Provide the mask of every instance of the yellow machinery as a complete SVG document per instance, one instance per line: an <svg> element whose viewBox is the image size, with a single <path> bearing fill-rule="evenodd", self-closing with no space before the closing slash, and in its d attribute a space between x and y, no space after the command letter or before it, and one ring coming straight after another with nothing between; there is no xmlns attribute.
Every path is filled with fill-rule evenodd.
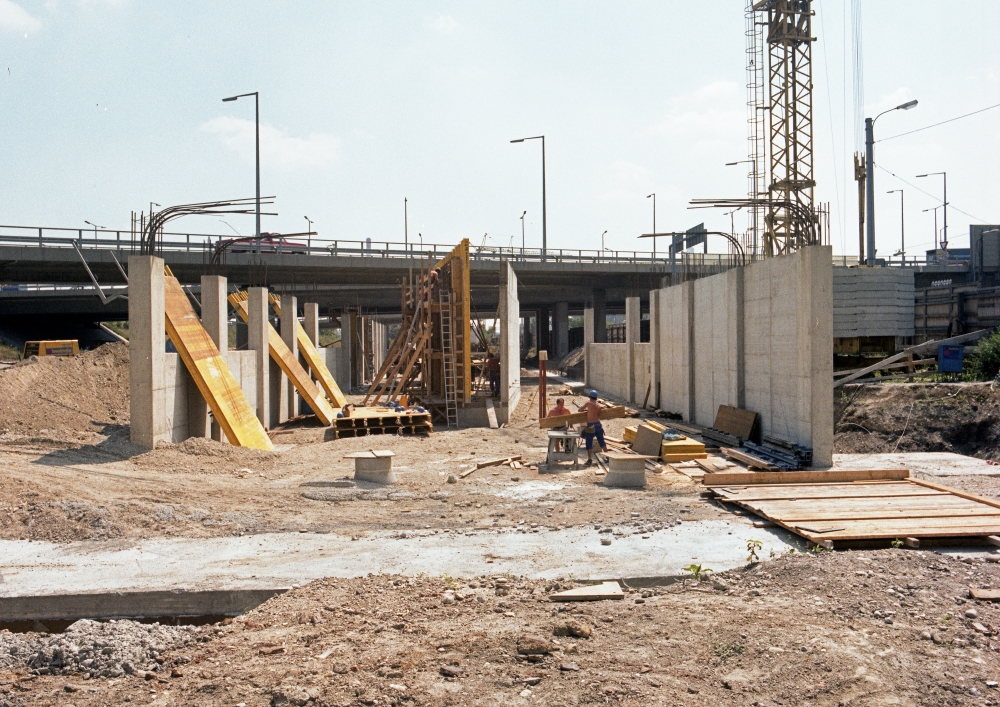
<svg viewBox="0 0 1000 707"><path fill-rule="evenodd" d="M23 350L23 358L27 358L30 356L75 356L79 355L79 347L78 340L45 340L41 341L26 341Z"/></svg>

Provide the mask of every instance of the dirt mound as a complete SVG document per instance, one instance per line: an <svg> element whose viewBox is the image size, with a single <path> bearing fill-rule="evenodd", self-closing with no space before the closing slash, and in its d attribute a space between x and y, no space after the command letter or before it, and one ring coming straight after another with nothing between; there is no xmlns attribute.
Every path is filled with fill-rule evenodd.
<svg viewBox="0 0 1000 707"><path fill-rule="evenodd" d="M227 474L247 469L255 472L266 471L274 468L277 455L273 452L243 448L205 438L189 438L178 444L158 443L156 449L133 458L134 463L141 468L181 471L201 471Z"/></svg>
<svg viewBox="0 0 1000 707"><path fill-rule="evenodd" d="M838 453L940 452L953 452L981 458L1000 458L1000 391L992 391L989 383L926 384L890 384L846 387L837 391L835 401L835 436L834 451Z"/></svg>
<svg viewBox="0 0 1000 707"><path fill-rule="evenodd" d="M129 390L128 345L123 343L109 343L75 357L32 357L0 372L0 436L9 440L27 437L39 437L61 441L90 440L119 425L127 425L129 417Z"/></svg>

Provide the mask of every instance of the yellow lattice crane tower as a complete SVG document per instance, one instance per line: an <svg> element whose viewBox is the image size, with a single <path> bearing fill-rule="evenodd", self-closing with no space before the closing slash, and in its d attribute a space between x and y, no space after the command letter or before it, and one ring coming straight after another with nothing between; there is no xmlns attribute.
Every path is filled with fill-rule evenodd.
<svg viewBox="0 0 1000 707"><path fill-rule="evenodd" d="M758 250L766 257L783 254L819 241L818 219L813 205L815 184L813 172L812 67L812 0L757 0L748 7L752 22L748 32L748 49L753 76L766 77L766 91L755 91L751 81L751 102L758 95L764 102L763 106L751 105L751 154L756 170L765 160L769 171L765 194L750 194L752 199L766 198ZM766 148L762 135L754 135L754 128L767 132ZM762 159L759 148L766 149L766 160ZM764 180L753 179L756 185Z"/></svg>

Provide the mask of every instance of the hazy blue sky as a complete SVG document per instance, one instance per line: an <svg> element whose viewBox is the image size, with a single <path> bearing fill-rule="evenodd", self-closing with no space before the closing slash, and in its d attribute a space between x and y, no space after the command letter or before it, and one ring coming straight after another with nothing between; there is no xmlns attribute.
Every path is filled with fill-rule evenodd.
<svg viewBox="0 0 1000 707"><path fill-rule="evenodd" d="M526 209L527 242L538 245L541 237L540 144L509 144L510 138L546 134L549 247L595 248L606 228L608 247L637 248L636 236L652 228L651 192L656 192L658 230L684 229L704 219L712 230L730 229L721 212L687 211L689 198L745 195L745 169L723 164L746 157L744 0L692 2L216 2L154 3L135 0L0 0L0 223L80 227L84 220L125 229L132 209L253 194L253 99L223 104L224 95L261 91L263 193L276 195L278 217L264 219L264 230L303 231L307 214L323 238L403 239L403 197L410 198L410 235L445 244L466 237L498 245L521 241L519 216ZM1000 1L864 0L865 89L868 114L916 97L919 108L885 115L876 126L883 138L1000 102ZM876 161L931 194L924 194L881 171L877 175L879 255L899 246L899 201L886 190L905 188L908 251L929 247L933 237L933 214L920 212L939 201L940 178L914 180L919 172L948 170L952 245L966 246L969 222L1000 222L1000 109L876 146ZM850 160L854 145L848 0L818 0L814 54L817 197L832 204L834 252L857 253L856 192ZM215 219L187 219L183 229L220 233L228 230ZM253 232L252 217L231 221L245 235Z"/></svg>

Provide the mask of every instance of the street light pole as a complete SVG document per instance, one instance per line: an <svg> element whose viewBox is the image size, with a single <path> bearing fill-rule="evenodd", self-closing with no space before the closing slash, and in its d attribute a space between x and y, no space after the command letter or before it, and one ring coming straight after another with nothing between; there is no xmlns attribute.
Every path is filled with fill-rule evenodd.
<svg viewBox="0 0 1000 707"><path fill-rule="evenodd" d="M522 143L527 140L540 139L542 143L542 182L543 214L542 252L541 259L544 262L547 258L547 228L546 189L545 162L545 135L512 140L511 143Z"/></svg>
<svg viewBox="0 0 1000 707"><path fill-rule="evenodd" d="M604 237L608 231L606 230L601 234L602 244L602 253L606 250Z"/></svg>
<svg viewBox="0 0 1000 707"><path fill-rule="evenodd" d="M937 210L941 208L941 206L936 206L938 207L934 207L922 210L922 212L933 211L934 213L934 247L936 251L938 247L938 239L939 235L938 231Z"/></svg>
<svg viewBox="0 0 1000 707"><path fill-rule="evenodd" d="M523 260L525 257L525 228L524 219L526 215L526 209L520 218L522 225L522 251L521 256Z"/></svg>
<svg viewBox="0 0 1000 707"><path fill-rule="evenodd" d="M656 228L656 194L652 193L645 198L649 198L652 197L653 201L653 229L652 233L655 234L657 233ZM656 254L656 238L654 234L653 241L653 257L655 260Z"/></svg>
<svg viewBox="0 0 1000 707"><path fill-rule="evenodd" d="M946 172L938 172L919 175L916 177L924 177L940 175L943 176L943 188L944 190L942 208L943 206L943 238L941 242L941 248L947 250L948 244L948 233L947 210L948 201L947 196L947 179Z"/></svg>
<svg viewBox="0 0 1000 707"><path fill-rule="evenodd" d="M868 117L865 122L866 148L866 234L867 266L875 266L875 239L874 216L875 212L874 199L874 160L873 156L874 134L874 124L877 119L886 113L898 110L909 110L917 105L919 101L913 100L882 112L873 119Z"/></svg>
<svg viewBox="0 0 1000 707"><path fill-rule="evenodd" d="M307 248L310 252L311 250L312 222L307 215L303 217L307 220L307 240L308 244Z"/></svg>
<svg viewBox="0 0 1000 707"><path fill-rule="evenodd" d="M253 92L221 99L225 102L235 101L239 98L253 96L255 100L256 147L256 237L258 241L258 252L260 247L261 230L260 225L260 144L259 117L259 96L258 92Z"/></svg>
<svg viewBox="0 0 1000 707"><path fill-rule="evenodd" d="M901 215L901 246L900 253L905 265L905 221L904 198L904 189L899 189L897 190L893 190L886 192L889 194L896 193L900 193Z"/></svg>

